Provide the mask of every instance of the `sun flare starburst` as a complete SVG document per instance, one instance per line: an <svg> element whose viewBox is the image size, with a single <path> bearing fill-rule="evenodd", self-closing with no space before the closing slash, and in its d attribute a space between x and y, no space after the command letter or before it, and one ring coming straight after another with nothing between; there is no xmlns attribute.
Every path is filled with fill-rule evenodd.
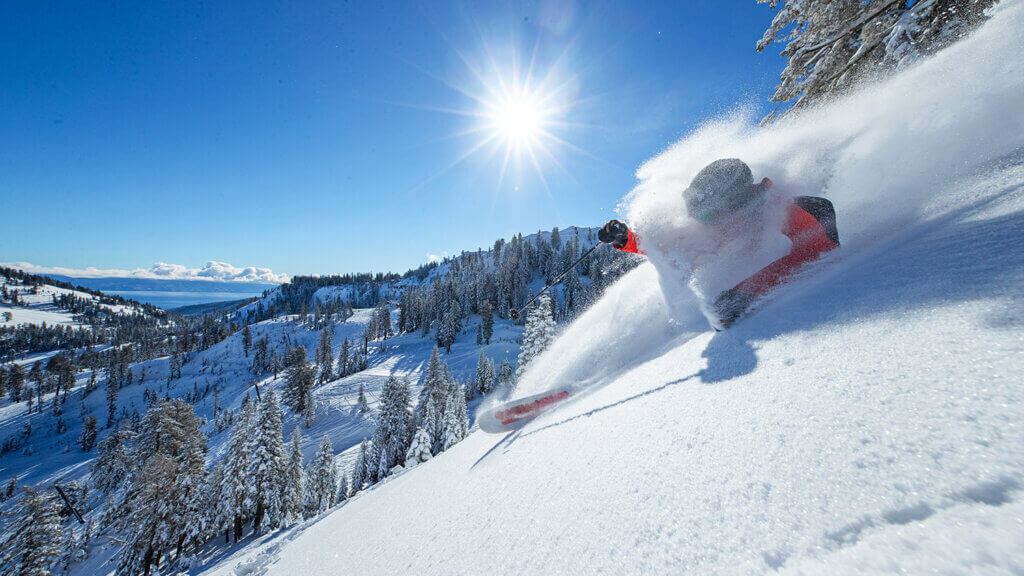
<svg viewBox="0 0 1024 576"><path fill-rule="evenodd" d="M458 101L451 106L423 108L456 116L462 119L454 132L436 140L458 139L466 142L466 148L456 157L417 185L422 187L463 164L475 164L479 175L492 171L497 178L494 194L534 189L538 183L550 197L552 193L546 172L554 168L570 180L576 181L562 163L562 158L569 152L595 158L592 154L571 143L573 130L585 129L590 125L571 120L579 100L580 76L585 66L575 66L567 47L561 52L548 52L542 56L538 47L526 52L511 45L499 48L483 42L477 52L467 53L451 45L464 69L442 76L420 69L458 94Z"/></svg>
<svg viewBox="0 0 1024 576"><path fill-rule="evenodd" d="M506 145L515 148L528 147L533 145L545 132L545 119L551 112L544 109L538 98L530 94L520 93L506 98L502 98L491 106L494 108L484 115L491 123L490 129L504 139Z"/></svg>

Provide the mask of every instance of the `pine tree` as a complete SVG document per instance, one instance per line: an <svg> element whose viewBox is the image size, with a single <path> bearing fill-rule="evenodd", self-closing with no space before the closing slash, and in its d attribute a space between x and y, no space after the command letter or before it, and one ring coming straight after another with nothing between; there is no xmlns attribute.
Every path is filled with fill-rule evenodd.
<svg viewBox="0 0 1024 576"><path fill-rule="evenodd" d="M247 396L232 429L224 464L224 473L220 492L223 511L220 516L222 524L231 528L236 542L242 537L244 524L253 515L255 487L249 474L252 459L250 438L255 417L255 405Z"/></svg>
<svg viewBox="0 0 1024 576"><path fill-rule="evenodd" d="M118 389L117 383L114 378L108 377L106 392L106 398L108 407L106 428L112 428L116 423L116 416Z"/></svg>
<svg viewBox="0 0 1024 576"><path fill-rule="evenodd" d="M551 315L550 300L546 294L538 299L537 304L529 313L527 320L516 372L516 377L521 376L530 362L548 347L555 337L555 323Z"/></svg>
<svg viewBox="0 0 1024 576"><path fill-rule="evenodd" d="M9 370L7 383L8 395L12 402L19 402L22 397L23 389L25 382L25 377L23 369L20 365L14 363Z"/></svg>
<svg viewBox="0 0 1024 576"><path fill-rule="evenodd" d="M299 427L295 427L293 434L285 474L285 482L282 500L282 515L286 523L290 524L301 519L303 515L304 490L303 481L303 465L301 449L301 436Z"/></svg>
<svg viewBox="0 0 1024 576"><path fill-rule="evenodd" d="M376 336L386 340L393 335L393 330L391 320L391 311L386 299L381 299L375 311Z"/></svg>
<svg viewBox="0 0 1024 576"><path fill-rule="evenodd" d="M364 386L361 381L359 388L357 400L357 408L360 413L365 413L369 411L369 408L366 396L365 395Z"/></svg>
<svg viewBox="0 0 1024 576"><path fill-rule="evenodd" d="M429 461L432 457L431 451L432 441L429 434L422 428L417 428L411 444L406 454L405 467L409 468L423 462Z"/></svg>
<svg viewBox="0 0 1024 576"><path fill-rule="evenodd" d="M789 60L771 101L778 102L796 100L794 107L801 107L905 64L956 41L987 18L985 12L997 0L958 0L865 2L861 0L757 0L774 8L783 6L757 45L759 53L775 41L787 44L781 54Z"/></svg>
<svg viewBox="0 0 1024 576"><path fill-rule="evenodd" d="M350 357L351 355L350 344L346 336L343 342L341 350L337 362L337 369L338 377L344 377L350 374Z"/></svg>
<svg viewBox="0 0 1024 576"><path fill-rule="evenodd" d="M337 473L335 467L333 449L329 438L325 435L322 439L317 453L312 464L311 469L307 477L308 481L306 488L307 514L311 516L324 512L335 504L337 489L336 483Z"/></svg>
<svg viewBox="0 0 1024 576"><path fill-rule="evenodd" d="M74 532L73 528L69 526L63 530L61 545L60 544L61 551L58 557L57 564L64 573L66 573L74 559L78 549L78 540Z"/></svg>
<svg viewBox="0 0 1024 576"><path fill-rule="evenodd" d="M443 442L443 447L445 451L467 436L469 424L465 396L457 382L451 381L445 411L445 426Z"/></svg>
<svg viewBox="0 0 1024 576"><path fill-rule="evenodd" d="M340 477L338 497L337 498L337 502L342 502L348 499L349 495L349 483L348 479L346 475L342 474Z"/></svg>
<svg viewBox="0 0 1024 576"><path fill-rule="evenodd" d="M282 419L277 397L272 388L264 392L253 432L252 471L252 480L254 488L255 510L253 522L254 533L258 533L265 513L268 526L275 529L280 523L281 519L283 483L286 477L286 458L282 435Z"/></svg>
<svg viewBox="0 0 1024 576"><path fill-rule="evenodd" d="M399 380L392 375L387 380L382 390L379 403L380 409L377 419L377 424L371 441L378 458L378 469L383 471L385 475L393 467L401 462L402 455L406 452L410 440L409 436L412 420L409 410L410 393L408 382ZM380 471L377 478L381 477Z"/></svg>
<svg viewBox="0 0 1024 576"><path fill-rule="evenodd" d="M247 322L244 326L242 334L242 340L244 355L247 358L249 354L249 351L252 346L252 335L249 324Z"/></svg>
<svg viewBox="0 0 1024 576"><path fill-rule="evenodd" d="M515 372L509 363L507 359L503 359L497 373L497 385L506 386L510 385L514 379Z"/></svg>
<svg viewBox="0 0 1024 576"><path fill-rule="evenodd" d="M299 346L289 350L287 357L287 378L282 395L283 402L295 413L301 415L305 419L307 427L311 425L315 406L312 391L315 384L315 375L313 369L306 364L305 347Z"/></svg>
<svg viewBox="0 0 1024 576"><path fill-rule="evenodd" d="M437 340L438 346L444 347L447 353L451 354L451 348L455 341L461 329L461 320L457 308L457 303L453 303L443 317L437 331Z"/></svg>
<svg viewBox="0 0 1024 576"><path fill-rule="evenodd" d="M425 379L421 389L419 401L417 408L417 415L420 425L431 435L434 454L441 450L445 426L444 413L448 395L448 380L445 366L440 362L438 348L434 347L427 367Z"/></svg>
<svg viewBox="0 0 1024 576"><path fill-rule="evenodd" d="M28 380L35 383L37 392L41 399L41 394L45 389L45 374L43 370L43 365L41 361L37 361L33 365L28 374Z"/></svg>
<svg viewBox="0 0 1024 576"><path fill-rule="evenodd" d="M367 440L365 439L361 442L360 449L360 453L357 459L352 475L351 493L354 494L362 489L368 481L367 466L367 461L369 449Z"/></svg>
<svg viewBox="0 0 1024 576"><path fill-rule="evenodd" d="M228 528L227 509L226 503L222 499L222 489L224 485L224 478L226 462L226 457L215 462L207 479L204 494L205 519L211 536L223 531L225 544L230 543L230 536Z"/></svg>
<svg viewBox="0 0 1024 576"><path fill-rule="evenodd" d="M132 461L128 453L126 442L134 435L131 431L121 428L113 431L98 443L98 456L93 464L90 478L93 485L105 496L110 496L119 490L132 467Z"/></svg>
<svg viewBox="0 0 1024 576"><path fill-rule="evenodd" d="M489 300L484 302L481 308L482 324L482 336L484 344L489 345L493 334L494 321L493 308Z"/></svg>
<svg viewBox="0 0 1024 576"><path fill-rule="evenodd" d="M328 382L333 376L334 372L334 362L331 332L333 332L333 326L329 326L324 328L321 332L316 355L316 361L320 369L319 378L320 383Z"/></svg>
<svg viewBox="0 0 1024 576"><path fill-rule="evenodd" d="M97 431L97 421L96 417L90 414L83 419L83 427L78 441L83 451L90 452L96 443Z"/></svg>
<svg viewBox="0 0 1024 576"><path fill-rule="evenodd" d="M6 514L12 520L6 521L7 529L0 543L0 567L3 573L15 576L48 576L61 551L63 536L59 514L59 506L52 494L26 487L15 508Z"/></svg>
<svg viewBox="0 0 1024 576"><path fill-rule="evenodd" d="M141 432L131 454L136 467L129 477L130 484L125 500L120 504L129 511L125 527L127 538L117 565L116 574L134 574L147 573L152 565L172 550L182 553L190 527L204 519L202 491L205 484L206 437L200 431L200 419L196 417L190 405L178 399L163 401L147 412L142 422Z"/></svg>
<svg viewBox="0 0 1024 576"><path fill-rule="evenodd" d="M493 360L487 358L481 349L478 359L474 381L474 385L477 392L481 395L486 395L493 391L495 384L495 370Z"/></svg>

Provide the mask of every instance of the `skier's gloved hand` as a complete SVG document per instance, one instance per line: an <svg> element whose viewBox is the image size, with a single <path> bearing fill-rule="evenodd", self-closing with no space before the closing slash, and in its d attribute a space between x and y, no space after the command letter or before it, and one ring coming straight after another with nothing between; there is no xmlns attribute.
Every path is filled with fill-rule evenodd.
<svg viewBox="0 0 1024 576"><path fill-rule="evenodd" d="M715 311L719 318L723 327L727 328L738 319L743 312L751 305L751 298L741 290L731 289L721 293L716 299L713 304Z"/></svg>
<svg viewBox="0 0 1024 576"><path fill-rule="evenodd" d="M624 247L628 241L629 229L625 224L617 220L610 220L599 230L598 237L601 242L610 243L615 247L620 249Z"/></svg>

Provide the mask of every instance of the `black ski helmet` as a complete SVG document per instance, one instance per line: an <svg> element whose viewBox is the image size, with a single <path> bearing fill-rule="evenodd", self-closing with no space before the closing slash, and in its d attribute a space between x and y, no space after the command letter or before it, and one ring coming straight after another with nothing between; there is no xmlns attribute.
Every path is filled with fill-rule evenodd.
<svg viewBox="0 0 1024 576"><path fill-rule="evenodd" d="M714 222L720 216L742 208L755 198L761 187L753 183L752 173L748 165L741 160L733 158L716 160L704 168L695 176L690 185L683 193L687 210L691 217L705 223Z"/></svg>

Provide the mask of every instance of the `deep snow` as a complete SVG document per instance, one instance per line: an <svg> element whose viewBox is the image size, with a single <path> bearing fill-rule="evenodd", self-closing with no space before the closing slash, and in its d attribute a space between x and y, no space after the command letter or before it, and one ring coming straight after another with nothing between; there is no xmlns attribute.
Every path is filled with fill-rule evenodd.
<svg viewBox="0 0 1024 576"><path fill-rule="evenodd" d="M476 433L438 457L355 497L329 515L267 540L257 541L199 573L220 575L678 573L1021 573L1024 569L1024 389L1024 250L1024 73L1021 63L1024 5L1007 1L977 34L885 83L767 129L755 129L744 116L710 124L645 165L623 209L640 234L665 240L687 227L673 196L704 163L718 156L740 156L790 194L824 194L836 204L843 247L761 304L757 313L726 332L713 333L700 315L677 256L663 250L618 282L532 365L516 393L524 395L567 380L590 383L589 393L503 437Z"/></svg>

